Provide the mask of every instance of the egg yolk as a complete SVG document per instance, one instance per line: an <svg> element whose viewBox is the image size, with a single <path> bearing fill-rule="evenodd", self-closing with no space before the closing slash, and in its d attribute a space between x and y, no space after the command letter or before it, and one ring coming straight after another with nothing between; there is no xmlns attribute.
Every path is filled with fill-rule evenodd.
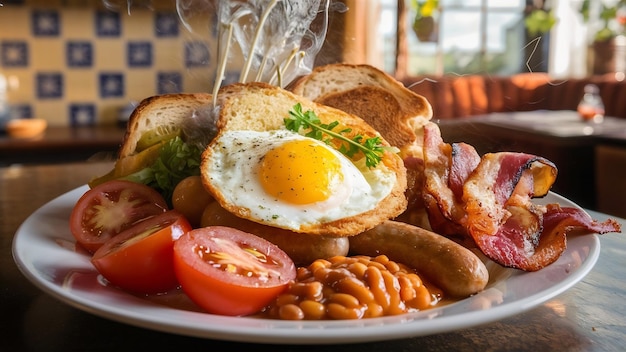
<svg viewBox="0 0 626 352"><path fill-rule="evenodd" d="M293 140L285 143L269 151L261 162L259 175L261 184L267 193L283 201L295 204L308 204L325 200L329 198L332 192L332 183L341 182L343 178L340 161L330 150L312 141L304 140Z"/></svg>

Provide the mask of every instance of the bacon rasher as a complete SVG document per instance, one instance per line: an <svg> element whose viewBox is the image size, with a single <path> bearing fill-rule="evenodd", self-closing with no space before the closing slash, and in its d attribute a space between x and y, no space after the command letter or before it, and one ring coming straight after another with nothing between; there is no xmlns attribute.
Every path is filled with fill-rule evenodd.
<svg viewBox="0 0 626 352"><path fill-rule="evenodd" d="M598 233L621 232L619 223L610 220L600 223L590 218L588 214L579 208L561 207L556 203L545 206L533 203L531 199L546 196L557 177L557 167L547 159L530 154L509 152L488 153L480 157L474 148L464 143L447 144L442 139L438 126L432 123L424 127L424 177L423 198L431 229L445 236L463 236L471 239L486 256L504 266L529 271L536 271L556 261L565 250L567 233L575 229Z"/></svg>

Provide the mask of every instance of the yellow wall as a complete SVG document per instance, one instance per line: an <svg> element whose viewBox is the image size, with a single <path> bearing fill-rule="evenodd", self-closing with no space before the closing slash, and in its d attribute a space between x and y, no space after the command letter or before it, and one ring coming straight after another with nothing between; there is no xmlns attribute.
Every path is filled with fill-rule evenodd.
<svg viewBox="0 0 626 352"><path fill-rule="evenodd" d="M206 23L199 23L197 27L207 29L193 34L177 22L178 34L173 31L165 31L169 36L161 36L156 32L157 14L176 15L173 6L159 6L159 1L152 9L134 8L130 11L107 11L99 1L53 1L23 1L19 4L4 3L0 8L0 73L9 79L10 87L7 99L15 117L34 117L47 119L50 125L92 124L107 124L115 122L120 109L151 95L170 92L188 92L211 91L213 84L215 47L215 35ZM119 35L102 36L98 34L96 22L102 12L119 15ZM185 47L191 42L201 43L208 52L208 62L190 64L186 63ZM112 89L116 94L103 94L101 75L110 73L122 78L121 89ZM80 50L75 54L68 54L70 43L88 44L91 48L92 56L91 64L84 66ZM142 56L147 51L140 51L134 65L129 63L129 43L139 43L151 47L151 56ZM182 80L179 85L165 85L159 90L158 74L172 74ZM61 80L61 87L52 87L52 94L41 94L47 90L42 75L50 75ZM75 112L89 105L94 113L93 119ZM37 13L52 14L53 22L37 17ZM206 15L201 20L209 22Z"/></svg>

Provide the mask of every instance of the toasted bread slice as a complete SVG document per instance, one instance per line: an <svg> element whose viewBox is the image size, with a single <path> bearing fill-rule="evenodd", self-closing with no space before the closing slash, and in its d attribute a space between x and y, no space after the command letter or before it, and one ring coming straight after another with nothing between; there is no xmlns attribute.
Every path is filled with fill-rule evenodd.
<svg viewBox="0 0 626 352"><path fill-rule="evenodd" d="M315 111L321 122L327 124L334 121L339 121L347 127L351 127L367 136L379 136L380 133L358 116L330 107L319 104L303 97L297 96L290 92L265 83L256 82L243 84L236 83L225 87L219 92L218 101L221 110L217 122L217 127L220 132L227 130L244 130L265 131L285 129L284 118L288 117L288 113L296 103L301 103L303 111L310 110Z"/></svg>
<svg viewBox="0 0 626 352"><path fill-rule="evenodd" d="M101 183L114 179L127 176L152 165L159 155L162 143L176 135L182 136L183 129L192 130L196 134L202 134L207 143L216 132L212 101L212 95L201 93L197 94L171 94L159 95L146 98L136 107L129 118L124 139L118 152L118 156L114 168L108 173L90 180L89 185L93 187ZM143 137L147 134L152 134L153 144L145 144ZM138 143L143 144L143 148L138 149ZM183 128L187 124L192 127ZM178 131L173 132L168 135L168 131ZM194 123L189 122L195 118Z"/></svg>
<svg viewBox="0 0 626 352"><path fill-rule="evenodd" d="M139 105L135 108L129 119L124 140L119 152L119 159L135 154L137 147L137 143L146 132L159 128L164 129L173 128L171 129L181 128L185 119L189 119L198 111L212 107L212 95L203 93L188 94L168 94L149 97L141 101Z"/></svg>
<svg viewBox="0 0 626 352"><path fill-rule="evenodd" d="M302 96L321 104L330 106L360 117L373 127L392 145L401 149L401 156L413 155L421 158L422 134L422 126L432 118L432 108L429 102L422 96L411 91L390 75L370 65L331 64L318 67L310 74L300 78L291 84L289 88L294 94Z"/></svg>
<svg viewBox="0 0 626 352"><path fill-rule="evenodd" d="M326 124L337 121L343 126L351 128L354 134L362 134L364 138L381 137L378 132L360 118L340 110L313 102L281 88L261 83L246 83L226 86L220 92L218 96L220 111L217 123L218 135L202 155L201 172L205 186L225 209L240 217L277 227L281 227L250 215L251 210L228 200L224 192L214 185L209 173L217 169L211 159L218 157L220 147L216 144L222 135L230 131L267 131L286 130L284 119L289 116L289 111L300 102L303 111L313 110L322 122ZM373 207L358 214L324 222L307 224L297 228L283 227L296 232L337 236L348 236L358 234L402 213L406 209L407 201L404 195L406 188L406 171L402 159L395 153L386 150L379 165L386 174L395 177L391 191ZM388 142L381 138L383 145L390 146ZM240 149L247 149L244 145Z"/></svg>

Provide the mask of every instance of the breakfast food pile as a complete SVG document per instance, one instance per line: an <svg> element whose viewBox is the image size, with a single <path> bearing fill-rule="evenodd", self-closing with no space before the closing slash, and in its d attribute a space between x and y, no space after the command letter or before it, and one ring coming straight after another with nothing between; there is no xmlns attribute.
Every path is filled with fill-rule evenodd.
<svg viewBox="0 0 626 352"><path fill-rule="evenodd" d="M285 319L356 319L398 314L435 307L443 299L462 299L484 290L490 280L485 261L532 272L555 262L565 249L567 233L574 229L592 233L620 232L619 223L610 220L599 224L578 208L534 204L531 199L546 195L556 178L558 168L545 158L521 153L494 153L481 156L467 143L447 144L441 137L428 102L376 68L365 65L332 64L318 68L285 89L263 83L237 83L223 87L215 98L208 94L184 94L149 97L138 106L129 120L126 137L113 171L90 182L90 188L77 203L71 215L71 230L79 245L91 254L93 264L110 284L136 294L162 294L181 291L207 313Z"/></svg>

